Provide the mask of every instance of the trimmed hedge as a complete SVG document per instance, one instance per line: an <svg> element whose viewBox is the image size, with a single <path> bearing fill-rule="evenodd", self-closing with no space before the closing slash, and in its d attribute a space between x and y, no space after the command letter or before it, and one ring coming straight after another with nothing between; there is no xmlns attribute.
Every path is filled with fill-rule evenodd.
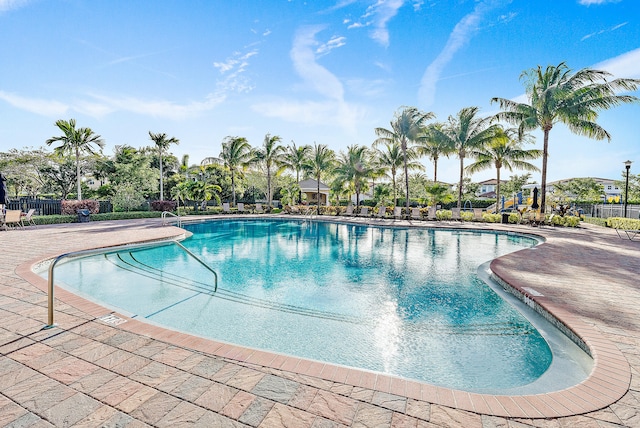
<svg viewBox="0 0 640 428"><path fill-rule="evenodd" d="M632 230L640 230L640 220L636 219L623 218L617 217L612 217L607 219L607 226L615 229Z"/></svg>
<svg viewBox="0 0 640 428"><path fill-rule="evenodd" d="M604 227L608 227L607 223L607 219L600 218L596 217L586 217L582 220L586 223L592 224Z"/></svg>

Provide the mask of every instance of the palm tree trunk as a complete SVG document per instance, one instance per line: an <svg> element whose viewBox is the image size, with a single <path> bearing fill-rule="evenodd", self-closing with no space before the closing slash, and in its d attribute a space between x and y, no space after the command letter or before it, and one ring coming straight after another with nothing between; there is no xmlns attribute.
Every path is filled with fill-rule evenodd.
<svg viewBox="0 0 640 428"><path fill-rule="evenodd" d="M497 168L497 177L496 196L496 213L498 213L498 205L500 201L500 168Z"/></svg>
<svg viewBox="0 0 640 428"><path fill-rule="evenodd" d="M76 165L77 185L77 199L78 201L82 200L81 187L80 164L79 166L80 155L78 147L77 146L75 150L76 160Z"/></svg>
<svg viewBox="0 0 640 428"><path fill-rule="evenodd" d="M405 180L406 200L406 206L407 214L409 211L409 180L408 175L407 154L407 146L406 141L405 141L402 146L403 151L404 167Z"/></svg>
<svg viewBox="0 0 640 428"><path fill-rule="evenodd" d="M236 202L235 183L235 175L233 170L231 170L231 176L232 184L231 182L232 188L232 200L233 206L236 206Z"/></svg>
<svg viewBox="0 0 640 428"><path fill-rule="evenodd" d="M163 167L162 152L160 149L159 153L159 157L160 175L160 199L161 201L164 200L163 193Z"/></svg>
<svg viewBox="0 0 640 428"><path fill-rule="evenodd" d="M436 158L433 159L434 167L434 183L438 182L437 181L437 163L438 159Z"/></svg>
<svg viewBox="0 0 640 428"><path fill-rule="evenodd" d="M267 166L267 196L268 206L271 207L271 176L270 171L271 173L269 166Z"/></svg>
<svg viewBox="0 0 640 428"><path fill-rule="evenodd" d="M544 129L543 148L542 172L541 181L541 197L540 212L543 213L545 212L546 202L546 183L547 169L548 147L548 138L550 129Z"/></svg>
<svg viewBox="0 0 640 428"><path fill-rule="evenodd" d="M460 169L459 184L458 195L457 208L461 208L462 191L463 181L464 158L464 155L461 154L459 155L460 159Z"/></svg>
<svg viewBox="0 0 640 428"><path fill-rule="evenodd" d="M392 175L393 187L394 206L394 207L397 206L397 192L396 185L397 187L396 180L396 175L394 171Z"/></svg>
<svg viewBox="0 0 640 428"><path fill-rule="evenodd" d="M317 178L317 195L316 193L317 201L317 213L319 216L320 212L320 185L319 187L320 179L320 175L318 175Z"/></svg>

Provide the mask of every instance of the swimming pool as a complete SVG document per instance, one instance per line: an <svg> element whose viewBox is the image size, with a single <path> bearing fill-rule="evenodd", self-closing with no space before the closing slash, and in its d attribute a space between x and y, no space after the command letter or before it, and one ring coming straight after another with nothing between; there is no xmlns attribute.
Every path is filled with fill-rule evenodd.
<svg viewBox="0 0 640 428"><path fill-rule="evenodd" d="M439 385L472 391L489 392L515 390L536 383L548 370L556 358L541 332L530 323L533 314L522 315L523 308L515 308L478 277L478 266L501 255L537 244L535 239L518 235L448 230L386 228L336 223L256 219L206 222L184 226L195 235L183 243L216 270L220 278L218 292L212 293L210 272L194 263L178 247L170 246L89 257L65 263L56 268L57 283L135 316L177 329L223 341L420 380Z"/></svg>

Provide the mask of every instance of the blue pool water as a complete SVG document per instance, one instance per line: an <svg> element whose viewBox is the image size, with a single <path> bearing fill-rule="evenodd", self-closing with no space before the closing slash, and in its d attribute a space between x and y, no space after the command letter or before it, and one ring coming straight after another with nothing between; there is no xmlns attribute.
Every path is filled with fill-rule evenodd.
<svg viewBox="0 0 640 428"><path fill-rule="evenodd" d="M422 229L383 228L349 224L258 219L214 221L185 225L194 235L182 243L218 272L219 278L218 292L212 292L212 274L193 260L175 245L82 258L56 266L56 282L126 313L190 333L242 345L401 376L453 388L482 392L512 389L534 382L549 368L553 355L546 341L524 316L477 276L478 266L501 255L536 245L534 238L508 234Z"/></svg>

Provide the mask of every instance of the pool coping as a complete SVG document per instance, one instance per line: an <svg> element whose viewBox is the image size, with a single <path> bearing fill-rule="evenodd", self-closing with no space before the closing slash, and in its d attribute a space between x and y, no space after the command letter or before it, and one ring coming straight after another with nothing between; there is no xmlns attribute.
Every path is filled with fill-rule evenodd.
<svg viewBox="0 0 640 428"><path fill-rule="evenodd" d="M551 315L586 344L594 360L593 370L583 382L560 391L527 395L500 395L475 393L451 389L399 377L250 348L203 338L127 317L56 286L55 299L97 318L111 313L128 322L119 324L117 328L172 344L247 364L275 369L428 402L480 414L512 418L555 418L588 413L602 409L616 402L628 392L631 380L631 369L624 355L617 347L594 328L580 319L565 306L548 297L532 295L526 288L531 284L523 283L520 277L511 272L504 259L514 257L526 250L521 250L491 261L491 270L495 276ZM58 253L24 262L16 270L16 274L46 293L47 281L33 272L32 267L50 258L57 257ZM402 224L402 227L443 228L460 229L460 223L446 223L421 222L417 224ZM372 222L359 218L337 218L341 222L359 224L387 226L385 220ZM471 225L465 227L469 230L504 232L499 225L496 229ZM174 238L182 235L184 230L176 228ZM528 230L524 234L539 236L534 230ZM553 238L542 234L541 238L549 240ZM129 243L139 242L132 238ZM283 218L297 218L292 215ZM543 242L537 248L548 244ZM243 214L242 218L252 218ZM399 226L397 222L388 224Z"/></svg>

